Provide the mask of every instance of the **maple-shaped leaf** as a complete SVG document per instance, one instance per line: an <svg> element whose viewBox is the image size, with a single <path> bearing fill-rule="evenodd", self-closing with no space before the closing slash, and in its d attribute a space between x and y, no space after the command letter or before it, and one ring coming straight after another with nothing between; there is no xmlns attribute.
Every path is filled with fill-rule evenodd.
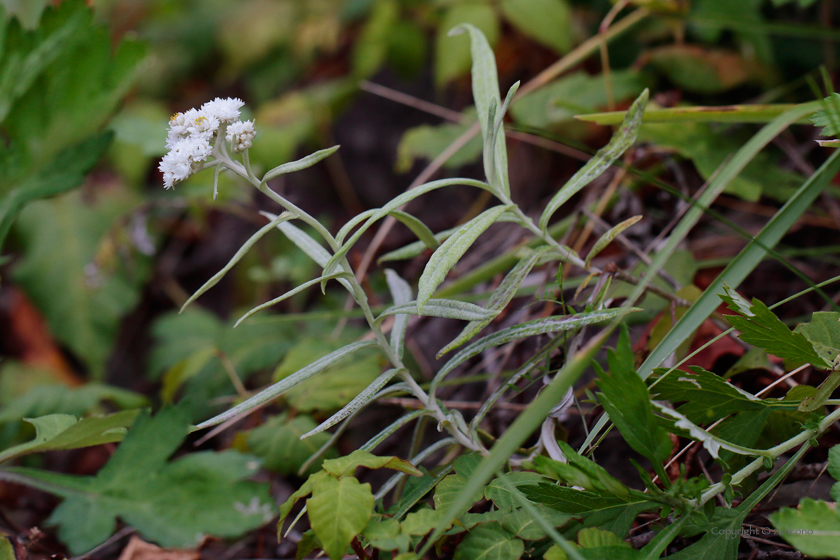
<svg viewBox="0 0 840 560"><path fill-rule="evenodd" d="M799 333L791 331L766 305L757 299L753 299L751 303L747 301L728 286L724 286L727 295L719 295L732 311L739 313L739 315L726 316L727 320L737 329L741 331L740 338L745 342L764 349L769 353L783 359L799 363L808 363L820 369L831 369L831 364L818 354L813 345L806 337Z"/></svg>
<svg viewBox="0 0 840 560"><path fill-rule="evenodd" d="M54 511L48 522L59 527L59 535L74 555L86 552L108 539L113 532L118 516L146 538L164 547L190 548L199 544L205 536L236 537L269 521L274 516L274 506L269 494L268 485L244 480L260 466L255 458L232 451L193 453L171 462L166 462L186 438L189 425L187 411L182 408L167 408L152 418L145 412L139 417L107 464L93 477L74 476L27 468L8 468L3 474L20 482L60 496L65 499Z"/></svg>

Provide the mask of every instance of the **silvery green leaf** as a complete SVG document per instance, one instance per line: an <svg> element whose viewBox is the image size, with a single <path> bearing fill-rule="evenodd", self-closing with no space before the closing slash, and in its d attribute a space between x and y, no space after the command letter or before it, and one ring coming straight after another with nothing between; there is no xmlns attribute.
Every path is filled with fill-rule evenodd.
<svg viewBox="0 0 840 560"><path fill-rule="evenodd" d="M438 372L432 382L433 390L441 380L459 365L488 349L502 345L514 340L537 335L578 329L585 326L602 322L632 312L641 311L637 308L617 308L611 309L581 313L569 316L543 318L516 325L486 336L479 339L463 349L450 359Z"/></svg>
<svg viewBox="0 0 840 560"><path fill-rule="evenodd" d="M588 268L592 259L600 253L605 248L621 233L642 219L642 215L637 215L618 224L610 229L601 236L590 251L585 260L585 267Z"/></svg>
<svg viewBox="0 0 840 560"><path fill-rule="evenodd" d="M613 136L609 143L595 154L558 192L549 203L540 219L539 225L541 229L546 230L551 217L564 203L605 171L634 143L640 127L644 111L649 96L649 92L646 88L628 110L619 129Z"/></svg>
<svg viewBox="0 0 840 560"><path fill-rule="evenodd" d="M376 345L375 340L366 340L349 344L325 356L290 375L223 413L197 425L195 429L201 429L220 424L244 412L261 405L279 396L293 387L331 366L346 356L363 348Z"/></svg>
<svg viewBox="0 0 840 560"><path fill-rule="evenodd" d="M304 439L322 432L340 422L374 399L379 391L401 370L394 368L383 373L358 395L340 410L333 415L314 429L302 435L300 439Z"/></svg>
<svg viewBox="0 0 840 560"><path fill-rule="evenodd" d="M546 246L534 251L529 252L527 257L519 261L516 265L506 276L491 296L485 310L500 312L511 301L522 282L538 261L548 253L553 252L553 248ZM441 350L437 355L438 359L443 355L467 342L492 321L492 317L471 321L456 338Z"/></svg>
<svg viewBox="0 0 840 560"><path fill-rule="evenodd" d="M213 200L216 201L218 194L218 181L221 170L221 162L215 166L213 181Z"/></svg>
<svg viewBox="0 0 840 560"><path fill-rule="evenodd" d="M410 285L404 280L394 271L390 269L386 269L386 280L390 290L393 300L396 305L403 305L412 300L412 291ZM404 353L404 340L408 322L408 315L400 315L395 318L391 331L390 345L392 349L397 355L401 359Z"/></svg>
<svg viewBox="0 0 840 560"><path fill-rule="evenodd" d="M336 240L339 244L343 244L345 238L356 225L367 219L372 215L377 212L377 209L370 209L356 215L352 218L341 228L336 236Z"/></svg>
<svg viewBox="0 0 840 560"><path fill-rule="evenodd" d="M314 165L338 150L340 146L335 146L330 148L318 151L299 160L283 164L267 172L263 178L263 183L280 175L305 169Z"/></svg>
<svg viewBox="0 0 840 560"><path fill-rule="evenodd" d="M431 231L424 223L415 217L405 212L398 210L393 210L388 214L397 219L407 227L429 248L433 250L437 249L440 244Z"/></svg>
<svg viewBox="0 0 840 560"><path fill-rule="evenodd" d="M421 254L427 248L426 244L421 241L417 241L400 248L382 255L376 262L380 264L384 262L402 260L407 260L415 257ZM452 228L440 232L434 235L437 242L442 243L455 232L458 228Z"/></svg>
<svg viewBox="0 0 840 560"><path fill-rule="evenodd" d="M418 314L422 313L423 307L431 298L437 288L443 281L446 275L478 237L482 233L494 223L499 216L507 210L508 206L500 205L485 211L462 226L437 249L429 260L419 281L417 302Z"/></svg>
<svg viewBox="0 0 840 560"><path fill-rule="evenodd" d="M490 118L491 107L500 108L502 105L494 55L490 46L482 32L476 27L470 24L462 24L452 29L449 33L450 37L465 32L469 33L471 43L472 65L471 71L473 94L486 147L492 138L492 157L488 157L485 149L484 171L493 188L497 188L505 197L509 196L509 184L507 174L507 156L504 130L500 129L494 139L492 133L496 120ZM503 114L502 110L497 113Z"/></svg>
<svg viewBox="0 0 840 560"><path fill-rule="evenodd" d="M285 212L280 215L275 217L248 239L225 266L194 293L182 306L180 312L181 312L192 302L220 281L225 274L238 263L256 242L270 230L277 226L281 223L292 218L291 214Z"/></svg>
<svg viewBox="0 0 840 560"><path fill-rule="evenodd" d="M323 267L329 259L330 255L328 251L314 239L299 228L287 222L282 222L277 226L291 241L314 261L318 264ZM271 220L275 220L277 215L262 211L261 214Z"/></svg>
<svg viewBox="0 0 840 560"><path fill-rule="evenodd" d="M455 319L468 321L491 320L500 312L492 310L485 309L477 305L455 300L432 298L423 307L422 313L418 313L417 301L390 307L381 313L378 320L390 315L419 315Z"/></svg>
<svg viewBox="0 0 840 560"><path fill-rule="evenodd" d="M674 420L674 426L687 431L692 438L700 442L713 458L717 459L720 448L731 452L742 455L762 455L761 451L747 448L732 444L714 435L690 421L686 416L674 410L655 401L651 403L663 414Z"/></svg>
<svg viewBox="0 0 840 560"><path fill-rule="evenodd" d="M322 265L327 273L346 255L364 233L377 221L383 218L393 211L422 195L442 187L457 185L473 186L493 192L492 188L486 183L470 179L460 178L453 178L434 181L420 185L398 196L369 216L367 220L339 249L335 254Z"/></svg>
<svg viewBox="0 0 840 560"><path fill-rule="evenodd" d="M343 272L339 272L322 276L304 283L297 287L271 300L253 308L240 317L234 325L234 329L243 321L254 314L266 308L274 305L305 290L306 289L320 282L326 282L332 279L343 280L345 282L353 277L349 273Z"/></svg>

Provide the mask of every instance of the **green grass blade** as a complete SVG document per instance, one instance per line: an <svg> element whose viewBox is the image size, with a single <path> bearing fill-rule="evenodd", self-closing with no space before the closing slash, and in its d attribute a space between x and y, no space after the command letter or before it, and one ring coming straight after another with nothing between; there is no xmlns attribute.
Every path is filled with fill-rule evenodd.
<svg viewBox="0 0 840 560"><path fill-rule="evenodd" d="M694 123L700 122L747 123L766 123L771 121L788 111L796 109L802 105L790 104L768 104L764 105L747 105L679 107L662 109L650 109L644 112L643 120L646 124L680 122ZM584 121L591 122L600 125L617 125L625 118L626 111L607 112L578 115L574 118ZM802 116L794 122L798 124L810 124L809 116ZM814 107L813 112L819 108Z"/></svg>

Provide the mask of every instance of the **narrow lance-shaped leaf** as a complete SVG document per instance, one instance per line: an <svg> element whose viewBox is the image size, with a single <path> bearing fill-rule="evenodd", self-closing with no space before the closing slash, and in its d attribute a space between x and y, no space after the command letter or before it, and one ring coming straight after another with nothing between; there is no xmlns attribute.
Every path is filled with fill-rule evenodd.
<svg viewBox="0 0 840 560"><path fill-rule="evenodd" d="M202 429L222 423L244 412L256 407L277 397L286 391L318 373L326 369L346 356L362 348L376 345L375 341L369 340L352 343L327 355L274 384L225 412L197 425L195 429Z"/></svg>
<svg viewBox="0 0 840 560"><path fill-rule="evenodd" d="M506 276L491 296L485 309L489 311L495 311L499 312L504 309L514 296L522 282L527 276L533 267L544 254L551 251L551 247L544 247L534 251L530 252L528 256L517 263ZM492 321L492 318L471 321L456 338L442 349L437 355L438 359L445 354L467 342Z"/></svg>
<svg viewBox="0 0 840 560"><path fill-rule="evenodd" d="M577 314L572 316L543 318L513 326L481 338L477 340L454 355L438 372L432 382L431 389L432 394L440 381L456 367L472 357L488 349L502 345L514 340L537 335L577 329L588 325L598 323L640 310L635 308L617 308Z"/></svg>
<svg viewBox="0 0 840 560"><path fill-rule="evenodd" d="M395 305L402 305L408 303L412 298L412 291L410 285L395 272L391 269L386 269L386 280L390 290ZM391 332L390 345L392 349L401 360L404 352L404 342L408 321L408 315L399 315L395 318Z"/></svg>
<svg viewBox="0 0 840 560"><path fill-rule="evenodd" d="M473 186L493 192L492 188L484 182L462 178L437 180L417 186L398 196L370 215L363 225L337 250L335 254L322 265L328 272L344 257L367 230L377 221L411 201L431 191L448 186L459 185Z"/></svg>
<svg viewBox="0 0 840 560"><path fill-rule="evenodd" d="M346 237L352 230L355 227L360 223L365 221L378 211L376 209L369 209L354 216L340 229L335 238L339 244L343 244Z"/></svg>
<svg viewBox="0 0 840 560"><path fill-rule="evenodd" d="M301 159L283 164L267 172L262 181L265 182L278 176L284 174L294 172L305 169L312 166L337 151L340 147L339 145L326 149L320 150Z"/></svg>
<svg viewBox="0 0 840 560"><path fill-rule="evenodd" d="M415 217L407 213L400 210L393 210L388 214L395 218L407 227L430 249L434 250L438 248L440 244L435 237L432 231L421 221Z"/></svg>
<svg viewBox="0 0 840 560"><path fill-rule="evenodd" d="M541 216L539 224L541 229L546 230L548 223L552 216L562 205L583 188L605 171L634 143L640 127L645 106L648 100L649 93L647 89L634 101L619 129L613 136L609 143L595 154L558 192L549 203Z"/></svg>
<svg viewBox="0 0 840 560"><path fill-rule="evenodd" d="M443 281L446 275L478 237L482 233L487 229L509 208L503 204L485 211L465 224L439 247L432 256L426 266L418 284L418 294L417 301L418 313L422 313L423 307L431 298L435 290Z"/></svg>
<svg viewBox="0 0 840 560"><path fill-rule="evenodd" d="M495 118L490 119L491 106L498 110L502 105L494 55L490 46L482 32L472 24L462 24L454 28L448 33L451 37L468 31L470 37L472 60L472 83L473 95L482 131L485 147L492 141L493 157L487 157L487 152L485 148L484 171L492 187L509 197L509 185L507 175L507 157L505 137L503 128L494 139L492 132L495 125ZM505 171L499 176L498 169Z"/></svg>
<svg viewBox="0 0 840 560"><path fill-rule="evenodd" d="M588 268L592 259L600 253L604 249L621 233L642 219L641 214L628 219L616 225L603 234L594 245L585 260L585 267Z"/></svg>
<svg viewBox="0 0 840 560"><path fill-rule="evenodd" d="M421 254L427 248L426 244L421 241L416 241L393 251L387 253L378 258L377 263L379 264L390 261L407 260L415 257ZM459 228L452 228L433 234L438 243L442 243Z"/></svg>
<svg viewBox="0 0 840 560"><path fill-rule="evenodd" d="M291 214L285 212L278 216L261 228L245 242L227 264L223 268L200 287L182 306L180 312L181 312L192 302L220 281L222 277L236 265L259 239L261 239L264 235L282 222L292 218Z"/></svg>
<svg viewBox="0 0 840 560"><path fill-rule="evenodd" d="M271 300L253 308L240 317L234 325L234 328L246 319L256 313L266 308L274 305L307 289L313 285L333 279L346 283L352 276L346 272L338 272L331 274L325 275L309 281Z"/></svg>
<svg viewBox="0 0 840 560"><path fill-rule="evenodd" d="M390 315L419 315L455 319L467 321L477 321L490 320L497 315L499 311L487 310L477 305L455 300L433 298L426 303L420 315L417 310L417 301L412 301L405 304L392 306L381 313L378 320Z"/></svg>
<svg viewBox="0 0 840 560"><path fill-rule="evenodd" d="M371 401L377 394L400 370L395 368L387 371L382 374L363 391L340 410L314 429L302 435L300 439L304 439L322 432L337 424Z"/></svg>

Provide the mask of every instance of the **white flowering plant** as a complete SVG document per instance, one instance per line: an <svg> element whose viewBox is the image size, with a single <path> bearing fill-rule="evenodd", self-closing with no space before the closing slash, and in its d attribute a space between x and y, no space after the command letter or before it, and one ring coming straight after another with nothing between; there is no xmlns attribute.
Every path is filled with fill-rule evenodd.
<svg viewBox="0 0 840 560"><path fill-rule="evenodd" d="M556 239L549 224L557 209L609 168L634 144L646 111L647 89L627 110L613 138L558 191L535 222L510 197L504 117L518 90L518 82L501 98L492 51L479 29L465 24L457 29L470 35L473 58L473 90L482 138L485 181L463 178L442 179L421 184L382 206L356 215L335 234L269 186L273 177L312 166L339 148L333 147L272 169L258 179L247 155L256 134L255 123L239 121L240 99L219 99L171 118L167 153L160 165L166 189L202 169L215 168L214 197L219 173L226 168L251 184L284 209L280 214L262 213L268 221L223 268L188 299L185 307L219 281L261 237L277 228L322 269L321 275L245 313L237 323L310 287L336 280L360 307L370 335L323 356L196 427L227 426L365 347L378 349L389 366L343 408L301 436L301 440L341 426L301 468L301 474L321 458L361 409L389 396L410 395L406 413L345 458L327 459L280 508L279 530L299 500L311 495L304 506L311 528L299 542L298 557L320 547L333 560L352 550L360 559L379 553L402 559L418 558L453 534L469 529L454 557L472 558L503 549L502 558L518 558L526 552L549 558L583 558L579 548L607 548L634 558L658 558L671 542L690 531L707 535L692 547L721 547L721 558L732 556L717 532L714 499L720 496L737 526L807 450L805 444L840 417L838 410L825 418L812 415L828 399L828 389L784 399L762 399L720 380L716 375L697 367L690 376L658 366L688 334L666 336L648 360L637 369L624 320L640 309L633 307L648 291L669 299L672 306L688 307L692 304L650 283L706 206L735 174L715 181L680 222L682 230L667 241L643 276L595 266L593 259L613 240L640 219L636 216L607 230L584 259ZM415 289L392 269L384 271L394 304L376 314L347 256L361 236L379 220L390 217L404 222L420 239L394 255L417 256L425 247L432 251ZM498 222L513 222L534 236L533 246L522 249L485 306L435 296L447 275L481 234ZM565 314L521 322L478 337L510 303L533 268L551 262L580 269L599 280L579 311L563 304ZM470 420L437 396L447 376L472 358L527 337L540 337L541 345L504 384L487 396ZM741 316L732 320L748 341L780 357L796 359L833 372L835 365L815 350L819 337L805 324L800 335L777 327L778 318L726 288L724 297ZM571 387L618 325L622 326L616 350L609 353L607 370L598 369L599 402L605 412L578 452L556 437L555 431L575 402ZM491 194L499 203L453 230L437 234L402 208L417 197L450 185L469 185ZM403 358L410 315L467 321L464 329L437 357L459 348L425 386L413 376ZM611 420L631 447L649 462L657 481L640 468L645 493L626 486L581 452L594 448ZM547 383L537 398L504 433L494 436L481 429L482 420L506 392L538 371ZM750 410L797 419L804 427L764 449L730 431L751 422L749 415L718 404L723 397ZM720 481L670 474L675 436L700 444L724 468ZM425 449L414 445L408 458L373 456L380 443L411 422L417 424L413 443L421 442L424 420L431 420L444 435ZM623 541L639 513L658 509L666 526L637 551ZM798 445L799 452L737 507L732 506L736 487ZM354 478L358 466L401 471L376 491ZM466 454L431 473L418 468L442 448L462 449ZM421 478L386 508L382 502L408 474ZM632 285L628 296L616 307L611 284L614 279ZM557 373L540 366L562 349L569 358ZM488 512L464 515L482 496L493 504ZM417 508L420 498L434 491L434 509ZM775 334L771 338L749 337L751 331L770 326ZM291 223L297 219L313 229L320 241ZM527 448L522 445L539 426L539 438ZM728 422L729 432L712 430L720 422ZM743 160L754 156L757 150L748 144ZM589 326L605 324L596 335L588 334ZM609 503L610 515L600 515L605 503ZM703 296L719 302L717 291Z"/></svg>

